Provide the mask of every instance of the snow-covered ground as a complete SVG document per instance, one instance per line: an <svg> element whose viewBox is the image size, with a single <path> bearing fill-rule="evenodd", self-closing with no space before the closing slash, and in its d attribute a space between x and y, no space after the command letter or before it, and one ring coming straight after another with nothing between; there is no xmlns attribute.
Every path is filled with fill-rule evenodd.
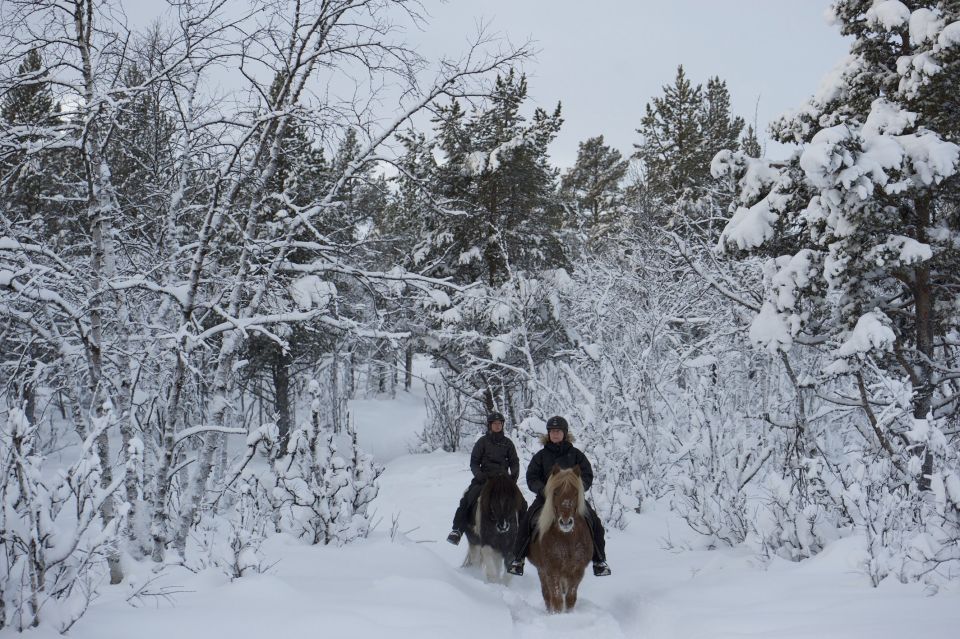
<svg viewBox="0 0 960 639"><path fill-rule="evenodd" d="M485 584L477 570L460 568L467 546L453 547L444 541L456 503L469 478L467 453L407 454L424 416L419 392L392 400L363 400L351 406L362 439L386 466L376 507L381 521L369 539L341 548L308 546L288 537L271 537L261 550L272 567L263 574L230 581L216 567L196 572L170 568L148 589L170 593L166 597L146 596L127 604L132 585L103 586L101 596L69 634L78 639L262 639L266 637L403 637L457 639L500 637L608 638L637 637L656 639L730 638L954 638L960 636L960 589L928 595L922 586L885 582L875 590L857 566L863 555L857 539L840 540L815 558L801 563L778 561L766 566L740 550L668 551L666 539L677 545L696 537L664 508L631 516L628 529L609 534L608 552L614 575L603 579L586 575L575 612L551 616L545 612L534 567L508 585ZM59 636L47 627L26 634L36 639ZM149 564L144 564L136 580L150 578ZM16 635L7 629L0 637Z"/></svg>

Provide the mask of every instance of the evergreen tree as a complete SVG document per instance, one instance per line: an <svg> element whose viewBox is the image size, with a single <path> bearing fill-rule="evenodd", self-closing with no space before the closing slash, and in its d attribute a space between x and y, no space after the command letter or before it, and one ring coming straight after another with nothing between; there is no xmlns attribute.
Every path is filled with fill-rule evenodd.
<svg viewBox="0 0 960 639"><path fill-rule="evenodd" d="M758 138L756 134L755 126L751 125L747 125L746 129L740 141L740 149L747 155L751 157L760 158L763 152Z"/></svg>
<svg viewBox="0 0 960 639"><path fill-rule="evenodd" d="M169 187L172 179L175 148L175 126L161 96L161 86L154 84L143 90L146 78L142 65L148 70L157 60L150 59L149 52L137 63L132 63L124 69L123 84L130 92L119 106L110 145L107 151L119 204L134 236L144 240L140 246L148 251L162 243L164 234L172 231L165 224L165 210L168 205ZM139 256L144 267L148 268L155 256L149 252Z"/></svg>
<svg viewBox="0 0 960 639"><path fill-rule="evenodd" d="M645 108L645 114L637 131L642 137L641 143L635 144L636 156L643 162L647 186L662 200L672 202L678 200L685 189L699 186L705 174L704 159L704 133L702 124L703 108L703 92L700 85L694 86L687 77L682 66L678 66L674 85L663 86L663 96L654 98Z"/></svg>
<svg viewBox="0 0 960 639"><path fill-rule="evenodd" d="M386 206L386 196L388 188L384 177L375 175L375 167L368 163L358 169L346 182L338 194L335 204L327 218L328 229L334 236L343 241L352 241L361 226L367 228ZM348 128L331 161L331 174L342 175L359 156L361 149L356 129Z"/></svg>
<svg viewBox="0 0 960 639"><path fill-rule="evenodd" d="M396 137L406 150L397 163L398 174L394 179L396 186L395 192L386 206L381 209L381 214L375 222L372 234L380 243L384 264L398 264L411 271L430 267L424 263L424 256L430 249L432 242L427 229L427 225L435 205L432 179L439 170L433 158L434 144L421 132L411 131Z"/></svg>
<svg viewBox="0 0 960 639"><path fill-rule="evenodd" d="M736 208L721 238L721 245L733 254L755 253L767 257L767 298L754 325L756 339L772 349L788 350L795 341L828 345L833 362L820 373L823 379L849 374L856 381L865 414L876 437L875 446L903 472L925 460L921 486L959 476L955 449L944 445L941 419L954 419L960 409L960 395L942 373L956 365L958 265L960 261L960 219L958 179L960 112L949 107L955 99L960 53L947 27L960 19L960 4L936 2L912 2L913 12L900 2L875 3L864 0L840 0L833 5L836 22L853 43L844 67L794 115L785 118L771 127L778 142L802 146L785 163L776 165L730 151L718 158L717 168L736 179L740 193ZM904 393L875 391L886 383L902 389L902 380L909 380ZM948 469L934 472L933 455Z"/></svg>
<svg viewBox="0 0 960 639"><path fill-rule="evenodd" d="M440 328L423 342L443 362L457 389L472 397L482 397L486 409L503 408L531 360L545 357L556 331L551 313L540 304L530 309L515 306L513 302L531 303L533 291L548 286L539 279L544 270L566 265L561 238L564 210L557 192L558 172L548 163L547 148L561 126L560 105L551 113L537 108L529 119L520 113L529 91L526 79L514 72L498 77L487 103L467 113L458 101L436 107L434 141L412 134L400 139L408 150L399 164L398 189L383 218L377 221L376 237L398 250L403 265L432 276L447 277L457 284L476 285L450 300L439 294L427 302L429 323L424 326L423 311L396 315L406 329L421 335ZM529 352L506 347L491 358L491 348L507 343L513 327L524 331Z"/></svg>
<svg viewBox="0 0 960 639"><path fill-rule="evenodd" d="M0 104L0 119L3 129L3 143L0 152L0 190L4 203L4 212L0 214L1 232L29 241L38 242L42 237L56 242L67 223L64 213L67 208L44 199L55 183L56 176L64 173L64 154L36 147L50 137L50 129L60 126L58 110L40 52L33 48L26 54Z"/></svg>
<svg viewBox="0 0 960 639"><path fill-rule="evenodd" d="M70 242L79 230L70 203L53 197L67 172L67 154L44 146L54 136L51 132L61 126L57 105L53 97L44 62L38 50L32 49L25 54L0 104L0 235L28 244L53 248ZM60 355L44 340L37 340L5 323L0 332L0 376L15 402L20 402L30 424L36 423L36 394L40 373L46 364L57 360ZM28 316L42 311L26 295L15 302ZM19 265L0 259L0 265L9 267L7 272L19 270ZM13 374L18 370L28 370L27 374Z"/></svg>
<svg viewBox="0 0 960 639"><path fill-rule="evenodd" d="M556 135L562 122L559 104L552 114L538 108L529 122L519 111L527 96L527 80L511 71L508 75L498 77L488 105L468 117L457 102L439 109L436 120L438 147L446 157L444 163L437 169L434 184L441 203L431 214L426 229L436 243L430 250L428 259L437 259L437 273L451 276L463 283L480 281L494 286L508 278L508 267L534 270L564 263L557 234L562 222L562 210L556 198L557 171L548 164L547 147Z"/></svg>
<svg viewBox="0 0 960 639"><path fill-rule="evenodd" d="M577 162L563 177L561 183L561 193L564 199L573 209L573 218L577 226L583 229L592 239L608 233L623 213L624 195L621 184L628 170L628 161L624 160L620 152L604 144L603 135L579 143Z"/></svg>
<svg viewBox="0 0 960 639"><path fill-rule="evenodd" d="M735 148L738 143L738 139L745 126L743 118L732 115L732 111L729 92L725 82L718 77L708 79L706 90L703 94L703 101L700 114L703 137L703 148L701 158L701 166L706 168L706 172L702 178L705 182L711 181L709 166L716 154L724 149Z"/></svg>
<svg viewBox="0 0 960 639"><path fill-rule="evenodd" d="M722 183L717 182L710 174L710 165L716 153L723 149L735 147L744 125L743 119L731 113L730 98L726 83L717 77L709 79L705 90L700 84L693 85L679 65L674 84L663 87L663 95L648 103L638 132L642 141L635 145L635 156L642 161L642 185L634 187L634 193L642 196L647 216L659 224L676 225L681 217L686 222L714 219L717 211L726 207L731 197Z"/></svg>
<svg viewBox="0 0 960 639"><path fill-rule="evenodd" d="M45 126L53 124L56 119L56 106L50 88L49 80L45 76L45 70L40 52L36 49L31 49L24 57L17 70L15 84L6 93L0 111L0 116L9 126Z"/></svg>

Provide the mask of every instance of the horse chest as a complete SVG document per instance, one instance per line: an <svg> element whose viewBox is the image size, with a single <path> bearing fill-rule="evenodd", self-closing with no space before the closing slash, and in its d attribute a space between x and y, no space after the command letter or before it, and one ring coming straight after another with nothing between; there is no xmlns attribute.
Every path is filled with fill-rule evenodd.
<svg viewBox="0 0 960 639"><path fill-rule="evenodd" d="M537 567L546 569L556 574L578 579L582 574L592 555L592 542L588 532L583 526L579 526L569 533L564 533L554 530L543 536L537 545L536 558L532 552L531 557Z"/></svg>

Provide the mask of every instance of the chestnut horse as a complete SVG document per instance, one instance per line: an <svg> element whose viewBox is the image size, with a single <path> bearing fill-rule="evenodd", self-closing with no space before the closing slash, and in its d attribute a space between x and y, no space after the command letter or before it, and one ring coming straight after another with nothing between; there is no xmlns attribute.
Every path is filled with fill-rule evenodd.
<svg viewBox="0 0 960 639"><path fill-rule="evenodd" d="M528 507L519 488L511 477L502 474L490 477L485 482L475 506L473 520L465 531L469 544L468 552L464 566L481 564L486 582L498 581L506 584L510 576L506 572L506 566L512 556L519 526L519 520Z"/></svg>
<svg viewBox="0 0 960 639"><path fill-rule="evenodd" d="M549 612L559 612L572 609L576 603L578 587L593 553L592 537L587 518L587 508L578 465L564 471L554 465L544 490L545 503L538 518L529 554L530 561L537 567L544 601Z"/></svg>

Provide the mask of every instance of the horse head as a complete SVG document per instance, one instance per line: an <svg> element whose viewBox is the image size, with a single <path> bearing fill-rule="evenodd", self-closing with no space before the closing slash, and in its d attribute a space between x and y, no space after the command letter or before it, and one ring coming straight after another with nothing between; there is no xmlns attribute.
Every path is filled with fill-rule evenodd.
<svg viewBox="0 0 960 639"><path fill-rule="evenodd" d="M518 500L522 498L512 478L506 475L498 475L488 479L484 488L480 501L483 506L483 512L479 515L486 519L488 524L499 534L507 534L516 528L520 509Z"/></svg>
<svg viewBox="0 0 960 639"><path fill-rule="evenodd" d="M579 465L569 469L561 469L557 464L552 469L544 490L545 503L541 515L538 527L542 531L548 529L551 524L555 523L558 529L564 533L569 533L574 529L577 514L582 518L586 513L586 504Z"/></svg>

